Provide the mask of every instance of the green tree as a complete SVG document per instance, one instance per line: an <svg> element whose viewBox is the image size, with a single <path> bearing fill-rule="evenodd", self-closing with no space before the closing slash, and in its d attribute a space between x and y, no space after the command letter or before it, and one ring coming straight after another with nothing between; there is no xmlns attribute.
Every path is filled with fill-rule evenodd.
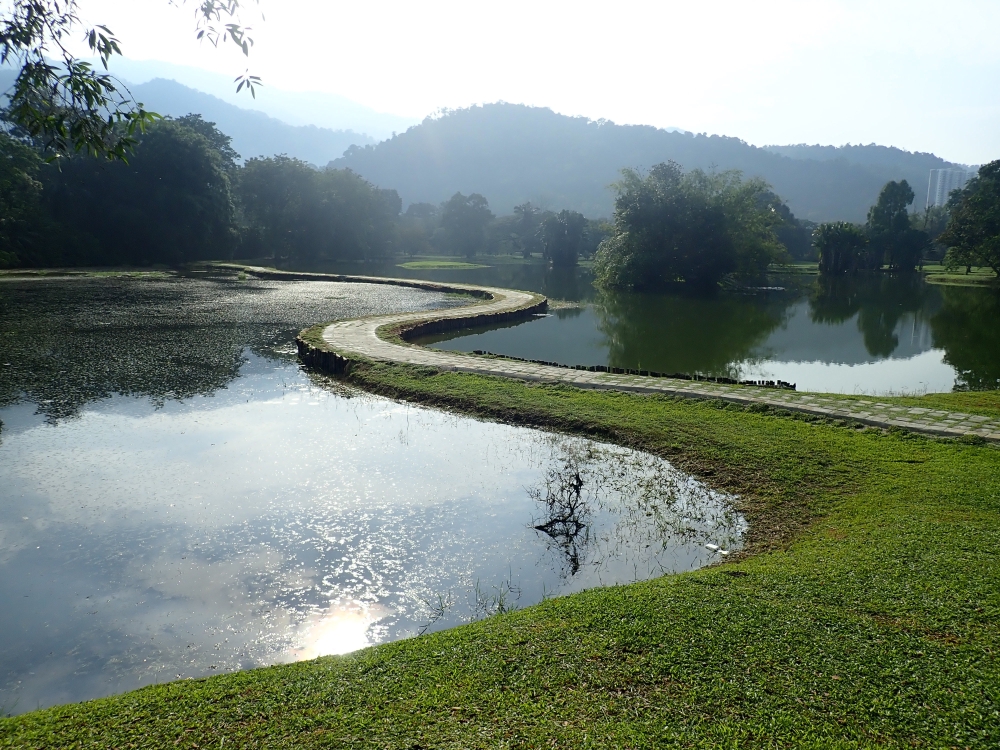
<svg viewBox="0 0 1000 750"><path fill-rule="evenodd" d="M978 173L955 198L948 227L938 240L949 247L949 262L955 265L965 265L968 271L973 264L990 267L1000 277L1000 159L983 166Z"/></svg>
<svg viewBox="0 0 1000 750"><path fill-rule="evenodd" d="M781 219L763 197L769 190L767 184L758 179L743 180L739 172L708 174L698 170L685 174L675 162L656 165L645 177L635 170L623 170L622 179L616 186L614 233L601 243L596 258L596 274L599 285L611 288L649 289L680 281L699 287L711 288L729 274L747 277L759 275L771 264L784 256L774 231Z"/></svg>
<svg viewBox="0 0 1000 750"><path fill-rule="evenodd" d="M32 248L40 242L43 222L41 201L42 185L37 178L42 163L37 151L0 132L0 268L17 266L30 255Z"/></svg>
<svg viewBox="0 0 1000 750"><path fill-rule="evenodd" d="M191 122L163 120L150 127L137 141L130 161L110 163L78 156L65 159L60 169L50 168L45 173L45 201L57 222L76 235L73 262L122 264L180 263L192 260L229 257L237 245L236 214L225 158L216 146L227 141L223 135L208 137L201 132L209 125L199 120L196 128L189 127Z"/></svg>
<svg viewBox="0 0 1000 750"><path fill-rule="evenodd" d="M821 274L829 276L856 273L863 270L870 270L870 259L867 251L868 239L862 227L846 222L833 222L819 225L813 233L813 244L819 255L819 269Z"/></svg>
<svg viewBox="0 0 1000 750"><path fill-rule="evenodd" d="M80 22L77 0L10 0L0 12L0 63L18 68L19 72L9 97L6 118L22 128L52 154L62 156L81 151L114 159L126 159L141 135L157 117L133 100L126 86L108 72L109 60L121 53L120 42L106 25L85 28ZM215 45L229 41L235 44L247 55L253 42L240 18L243 0L195 0L196 36ZM92 53L99 58L102 70L76 58L67 46L69 39L83 35ZM238 91L245 87L252 93L260 79L247 73L237 78ZM171 0L181 4L187 0Z"/></svg>
<svg viewBox="0 0 1000 750"><path fill-rule="evenodd" d="M769 207L779 216L780 222L774 229L779 242L785 249L790 258L797 260L806 260L815 258L815 251L812 241L812 234L817 226L814 222L797 219L785 203L774 192L768 192L760 196L761 204Z"/></svg>
<svg viewBox="0 0 1000 750"><path fill-rule="evenodd" d="M546 218L541 227L541 232L544 249L544 258L557 267L571 267L577 265L578 259L587 228L587 220L583 215L575 211L563 210L557 215L553 215Z"/></svg>
<svg viewBox="0 0 1000 750"><path fill-rule="evenodd" d="M869 211L866 227L870 247L880 260L880 265L885 262L892 271L912 271L920 263L923 252L929 247L929 239L925 232L911 227L908 206L914 201L914 193L905 179L899 182L890 181L883 188L876 203Z"/></svg>
<svg viewBox="0 0 1000 750"><path fill-rule="evenodd" d="M438 207L429 203L412 203L400 218L397 241L398 248L401 253L408 256L433 254L434 248L430 241L438 224Z"/></svg>
<svg viewBox="0 0 1000 750"><path fill-rule="evenodd" d="M538 209L529 202L514 206L514 214L516 218L514 232L514 238L524 258L530 258L533 252L542 252L542 244L539 235L539 228L541 220Z"/></svg>
<svg viewBox="0 0 1000 750"><path fill-rule="evenodd" d="M484 196L476 193L466 196L459 192L442 205L441 214L441 226L446 234L447 241L456 254L461 254L471 258L483 249L485 237L485 228L494 217Z"/></svg>
<svg viewBox="0 0 1000 750"><path fill-rule="evenodd" d="M393 251L396 239L396 224L402 202L395 190L380 190L349 170L326 169L319 171L302 161L284 156L250 159L239 173L237 192L243 215L246 250L281 261L309 262L322 259L360 259L386 256Z"/></svg>

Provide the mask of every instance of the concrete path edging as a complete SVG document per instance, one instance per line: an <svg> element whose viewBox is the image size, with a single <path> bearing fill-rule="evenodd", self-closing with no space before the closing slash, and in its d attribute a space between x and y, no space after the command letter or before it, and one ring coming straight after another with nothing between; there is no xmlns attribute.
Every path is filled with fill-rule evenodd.
<svg viewBox="0 0 1000 750"><path fill-rule="evenodd" d="M881 403L875 399L855 400L831 395L715 383L703 381L598 372L458 352L438 351L408 343L407 339L423 334L531 317L544 311L548 302L543 295L513 290L462 284L445 284L415 280L321 274L291 274L247 268L248 272L267 278L344 281L401 285L437 291L465 293L482 298L482 302L463 307L368 317L334 322L325 327L322 336L325 347L318 348L298 337L299 355L306 363L334 373L344 371L352 356L428 367L440 370L519 379L524 381L567 385L580 388L722 400L743 405L757 404L820 417L843 420L885 429L896 428L925 434L956 438L973 437L1000 444L1000 421L979 415Z"/></svg>

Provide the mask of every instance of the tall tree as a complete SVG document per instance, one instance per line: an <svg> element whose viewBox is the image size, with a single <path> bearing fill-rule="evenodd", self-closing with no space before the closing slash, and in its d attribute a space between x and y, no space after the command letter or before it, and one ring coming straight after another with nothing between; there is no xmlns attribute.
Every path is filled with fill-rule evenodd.
<svg viewBox="0 0 1000 750"><path fill-rule="evenodd" d="M42 185L37 179L42 160L34 150L5 134L0 133L0 268L16 266L28 259L41 239L42 210L41 203Z"/></svg>
<svg viewBox="0 0 1000 750"><path fill-rule="evenodd" d="M476 193L466 196L459 192L442 205L441 216L441 225L447 235L450 246L459 253L471 258L483 249L486 226L494 217L484 196Z"/></svg>
<svg viewBox="0 0 1000 750"><path fill-rule="evenodd" d="M634 170L623 170L621 182L617 183L613 234L602 242L597 254L597 280L603 287L652 288L679 281L698 287L711 288L727 275L754 276L764 272L769 264L783 258L783 250L777 240L775 229L781 219L762 197L771 190L764 181L753 179L744 181L738 172L708 174L698 170L685 174L678 164L671 162L657 165L645 176Z"/></svg>
<svg viewBox="0 0 1000 750"><path fill-rule="evenodd" d="M954 265L980 265L990 267L1000 277L1000 159L989 163L980 168L979 172L955 198L948 227L938 240L949 247L949 255Z"/></svg>
<svg viewBox="0 0 1000 750"><path fill-rule="evenodd" d="M179 263L201 259L229 257L237 243L235 208L224 156L216 147L225 137L208 138L202 133L204 122L194 129L183 122L164 120L155 124L139 138L129 163L107 163L80 155L66 159L60 169L49 168L45 177L45 200L55 218L66 227L93 238L91 262L118 264Z"/></svg>
<svg viewBox="0 0 1000 750"><path fill-rule="evenodd" d="M871 270L869 256L866 250L869 241L862 227L846 222L821 223L815 230L813 236L813 244L819 255L819 269L821 274L830 276L854 273L864 270Z"/></svg>
<svg viewBox="0 0 1000 750"><path fill-rule="evenodd" d="M556 267L571 267L577 264L587 225L587 220L583 215L575 211L563 210L557 215L547 217L541 226L541 231L544 247L544 257Z"/></svg>
<svg viewBox="0 0 1000 750"><path fill-rule="evenodd" d="M926 233L911 227L908 208L914 199L914 193L905 179L899 182L890 181L883 188L876 203L869 211L866 227L871 248L890 269L896 271L912 271L920 262L923 251L929 246L929 239Z"/></svg>
<svg viewBox="0 0 1000 750"><path fill-rule="evenodd" d="M320 171L301 161L284 156L250 159L239 173L237 192L243 213L246 247L276 260L306 262L322 259L358 259L384 256L394 248L397 219L402 203L394 190L380 190L349 170L327 169Z"/></svg>
<svg viewBox="0 0 1000 750"><path fill-rule="evenodd" d="M528 202L514 206L514 216L516 217L514 235L524 258L531 258L532 252L541 252L541 242L538 236L540 220L539 209Z"/></svg>

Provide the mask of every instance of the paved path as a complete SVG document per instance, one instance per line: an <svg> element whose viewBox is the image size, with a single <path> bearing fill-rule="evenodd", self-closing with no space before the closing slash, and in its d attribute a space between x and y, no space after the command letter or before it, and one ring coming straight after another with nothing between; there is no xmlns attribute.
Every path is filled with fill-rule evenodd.
<svg viewBox="0 0 1000 750"><path fill-rule="evenodd" d="M983 416L882 403L876 400L854 400L832 396L763 388L666 378L600 373L456 352L447 352L386 340L376 332L384 327L409 329L413 332L462 327L471 323L488 324L493 320L529 317L533 311L544 309L545 299L535 294L494 288L447 284L448 289L483 292L492 295L492 299L466 307L432 311L388 315L333 323L324 330L323 337L331 349L350 358L351 353L371 358L431 367L436 369L515 378L527 381L565 384L582 388L665 394L699 398L714 398L741 404L759 404L884 428L896 427L923 433L955 437L978 436L992 442L1000 442L1000 422ZM389 283L407 283L403 280L393 280Z"/></svg>

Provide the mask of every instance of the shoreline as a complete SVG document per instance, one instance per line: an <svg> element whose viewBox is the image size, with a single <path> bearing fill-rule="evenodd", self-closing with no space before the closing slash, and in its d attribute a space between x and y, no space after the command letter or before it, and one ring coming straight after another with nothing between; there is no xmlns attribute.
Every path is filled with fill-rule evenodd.
<svg viewBox="0 0 1000 750"><path fill-rule="evenodd" d="M746 549L720 565L625 586L593 589L460 627L335 657L159 685L124 694L0 720L0 748L141 746L146 747L509 747L558 745L564 747L990 747L1000 743L1000 720L990 691L1000 680L1000 559L1000 453L979 437L939 438L904 430L871 428L829 415L797 413L764 404L578 387L351 356L336 378L368 391L490 419L584 435L659 455L714 488L737 494L750 526ZM325 326L314 326L299 338L324 344ZM983 409L1000 409L1000 393L981 394ZM383 344L407 351L414 348L381 338ZM943 394L941 404L963 394Z"/></svg>

